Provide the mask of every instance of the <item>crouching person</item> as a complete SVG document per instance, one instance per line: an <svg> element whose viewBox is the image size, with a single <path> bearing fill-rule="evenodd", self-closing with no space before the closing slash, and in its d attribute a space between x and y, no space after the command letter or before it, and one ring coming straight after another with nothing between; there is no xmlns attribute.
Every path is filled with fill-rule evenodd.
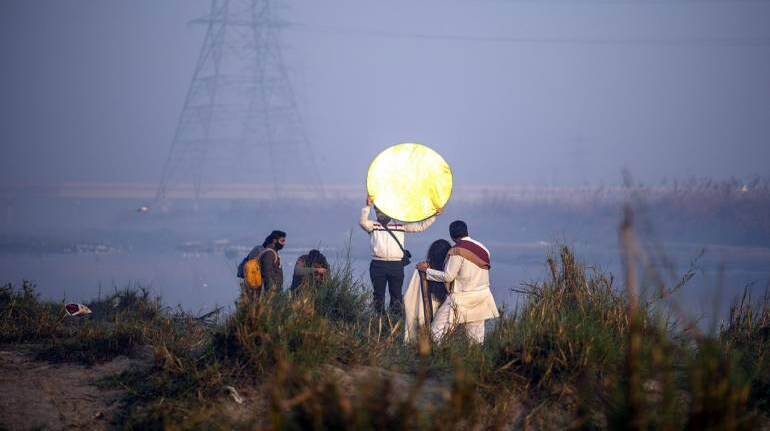
<svg viewBox="0 0 770 431"><path fill-rule="evenodd" d="M327 259L319 250L313 249L307 254L300 256L297 260L294 267L293 276L290 290L293 294L320 284L324 283L327 279L329 269L329 265Z"/></svg>
<svg viewBox="0 0 770 431"><path fill-rule="evenodd" d="M420 262L417 266L418 270L425 272L428 280L454 284L452 290L436 312L431 327L433 339L440 340L457 325L463 325L471 341L483 343L485 333L484 324L487 319L497 318L499 314L489 286L490 253L484 245L469 237L466 223L458 220L451 223L449 228L450 236L456 245L449 250L447 260L443 270L431 269L428 262Z"/></svg>

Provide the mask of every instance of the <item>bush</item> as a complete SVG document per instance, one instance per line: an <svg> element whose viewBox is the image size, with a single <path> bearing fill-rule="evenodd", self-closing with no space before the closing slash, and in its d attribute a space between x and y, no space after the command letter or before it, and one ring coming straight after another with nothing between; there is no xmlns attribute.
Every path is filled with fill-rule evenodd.
<svg viewBox="0 0 770 431"><path fill-rule="evenodd" d="M415 345L403 344L403 322L374 312L369 305L369 292L353 279L349 266L335 270L327 283L294 295L271 291L252 303L240 304L224 322L206 325L192 315L171 311L143 290L123 291L89 305L95 314L82 319L63 319L61 305L39 302L32 285L0 288L0 319L5 340L44 342L41 358L92 363L130 352L142 343L154 346L154 367L123 373L116 381L130 389L119 423L125 429L197 428L206 429L255 428L312 429L451 429L517 427L556 428L750 429L759 425L768 408L770 301L767 294L757 303L747 293L736 305L717 336L701 335L685 322L674 326L665 308L641 303L635 316L630 316L628 296L611 275L585 268L567 246L546 260L550 273L546 280L525 285L526 299L521 307L490 323L484 345L470 344L463 331L456 331L439 344L423 339ZM221 406L231 405L230 384L268 401L234 416Z"/></svg>
<svg viewBox="0 0 770 431"><path fill-rule="evenodd" d="M749 399L751 404L761 409L766 413L770 413L770 292L766 289L760 301L753 301L750 290L746 288L741 298L731 307L727 323L721 326L719 337L722 350L734 352L741 366L745 370L751 382Z"/></svg>
<svg viewBox="0 0 770 431"><path fill-rule="evenodd" d="M60 334L61 324L65 316L62 305L58 304L41 302L35 290L35 285L27 281L23 281L21 286L17 288L9 283L0 288L0 341L7 342L29 342L47 339Z"/></svg>

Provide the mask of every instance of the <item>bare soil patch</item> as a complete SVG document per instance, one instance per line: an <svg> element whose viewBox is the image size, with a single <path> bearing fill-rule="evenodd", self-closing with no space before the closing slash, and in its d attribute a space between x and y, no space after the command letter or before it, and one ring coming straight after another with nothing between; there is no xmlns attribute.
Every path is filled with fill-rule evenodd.
<svg viewBox="0 0 770 431"><path fill-rule="evenodd" d="M107 389L98 387L97 383L104 378L117 374L131 367L145 365L149 360L145 358L140 359L121 356L105 363L89 366L67 363L54 364L34 359L33 346L13 345L0 345L0 429L19 430L43 429L48 430L83 429L100 430L109 428L112 419L119 406L119 401L125 391L117 389Z"/></svg>

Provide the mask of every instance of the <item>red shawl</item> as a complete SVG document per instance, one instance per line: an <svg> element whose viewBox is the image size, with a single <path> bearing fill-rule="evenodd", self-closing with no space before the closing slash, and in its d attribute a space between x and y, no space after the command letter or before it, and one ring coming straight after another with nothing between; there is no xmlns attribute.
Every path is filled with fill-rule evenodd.
<svg viewBox="0 0 770 431"><path fill-rule="evenodd" d="M489 253L482 247L472 241L464 240L458 240L453 248L449 252L450 255L460 255L483 269L491 269Z"/></svg>

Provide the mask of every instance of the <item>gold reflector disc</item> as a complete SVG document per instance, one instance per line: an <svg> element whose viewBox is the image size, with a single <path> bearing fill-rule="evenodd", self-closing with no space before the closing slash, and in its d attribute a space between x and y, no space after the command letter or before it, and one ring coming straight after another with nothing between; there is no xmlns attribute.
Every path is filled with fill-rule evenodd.
<svg viewBox="0 0 770 431"><path fill-rule="evenodd" d="M388 148L375 157L369 167L367 178L367 190L377 208L393 219L408 222L420 221L433 216L438 208L443 208L449 199L452 188L452 174L449 166L438 153L424 145L413 143L402 143Z"/></svg>

